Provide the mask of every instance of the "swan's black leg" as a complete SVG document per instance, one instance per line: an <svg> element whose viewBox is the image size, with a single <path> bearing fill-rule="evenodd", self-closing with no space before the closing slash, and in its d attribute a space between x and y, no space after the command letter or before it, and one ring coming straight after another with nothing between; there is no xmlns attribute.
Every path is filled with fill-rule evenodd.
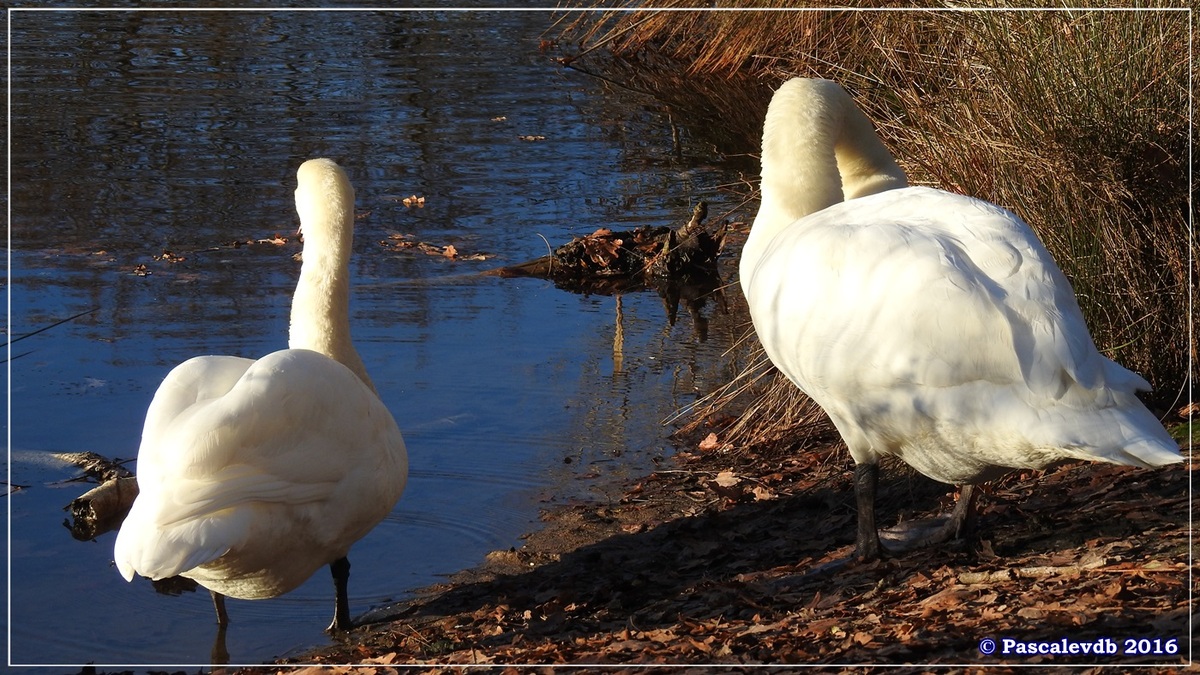
<svg viewBox="0 0 1200 675"><path fill-rule="evenodd" d="M222 594L209 590L213 601L217 616L217 622L219 626L224 627L228 626L229 620L225 605L224 598Z"/></svg>
<svg viewBox="0 0 1200 675"><path fill-rule="evenodd" d="M949 520L946 525L947 533L947 539L965 539L974 534L976 517L976 503L978 495L978 487L969 483L961 486L960 494Z"/></svg>
<svg viewBox="0 0 1200 675"><path fill-rule="evenodd" d="M854 484L858 515L856 547L856 557L863 561L881 558L881 546L875 523L875 501L879 469L876 463L862 463L855 466Z"/></svg>
<svg viewBox="0 0 1200 675"><path fill-rule="evenodd" d="M219 625L210 654L210 661L211 665L220 666L228 665L230 659L226 644L226 637L227 627L224 625Z"/></svg>
<svg viewBox="0 0 1200 675"><path fill-rule="evenodd" d="M350 564L347 557L342 557L329 564L335 587L335 612L333 620L327 630L329 632L349 630L352 626L349 611L349 605L347 592Z"/></svg>

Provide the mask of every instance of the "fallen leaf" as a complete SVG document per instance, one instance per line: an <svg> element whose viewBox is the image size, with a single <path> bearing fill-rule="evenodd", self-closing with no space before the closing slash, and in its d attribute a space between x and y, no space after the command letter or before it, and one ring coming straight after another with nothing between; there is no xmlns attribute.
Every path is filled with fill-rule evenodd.
<svg viewBox="0 0 1200 675"><path fill-rule="evenodd" d="M921 617L926 617L959 606L969 591L962 587L950 586L926 598L917 604L922 607Z"/></svg>
<svg viewBox="0 0 1200 675"><path fill-rule="evenodd" d="M719 486L728 488L738 484L742 481L732 471L726 470L718 473L714 481Z"/></svg>
<svg viewBox="0 0 1200 675"><path fill-rule="evenodd" d="M717 433L711 433L701 441L698 446L699 449L705 451L711 451L719 446Z"/></svg>
<svg viewBox="0 0 1200 675"><path fill-rule="evenodd" d="M774 499L778 496L773 491L761 486L755 486L751 491L751 493L754 497L756 501L765 501Z"/></svg>

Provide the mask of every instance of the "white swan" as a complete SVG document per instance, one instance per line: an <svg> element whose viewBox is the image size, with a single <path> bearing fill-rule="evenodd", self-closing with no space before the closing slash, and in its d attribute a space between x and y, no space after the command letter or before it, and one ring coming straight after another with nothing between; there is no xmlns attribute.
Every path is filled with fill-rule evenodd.
<svg viewBox="0 0 1200 675"><path fill-rule="evenodd" d="M983 201L932 189L911 186L852 99L838 84L824 80L792 79L773 94L763 131L761 204L740 260L740 279L756 331L771 361L828 413L856 461L855 484L859 515L856 546L859 559L876 557L882 552L873 516L879 457L893 454L932 479L964 486L951 521L930 539L938 542L971 527L973 485L1015 468L1042 468L1062 460L1083 458L1151 468L1182 460L1177 445L1133 392L1150 388L1145 380L1101 355L1094 346L1070 285L1029 226L1012 213Z"/></svg>
<svg viewBox="0 0 1200 675"><path fill-rule="evenodd" d="M303 264L291 311L289 348L256 360L227 356L197 356L172 369L160 386L148 410L138 457L139 494L118 534L114 554L117 567L127 581L136 573L154 580L182 574L212 591L220 625L227 623L222 596L249 599L272 598L296 588L322 566L329 564L335 580L336 604L332 631L351 627L346 587L349 570L348 550L390 512L402 493L407 477L407 450L393 417L379 399L350 338L348 303L354 191L341 168L329 159L313 159L299 167L296 201L304 237Z"/></svg>

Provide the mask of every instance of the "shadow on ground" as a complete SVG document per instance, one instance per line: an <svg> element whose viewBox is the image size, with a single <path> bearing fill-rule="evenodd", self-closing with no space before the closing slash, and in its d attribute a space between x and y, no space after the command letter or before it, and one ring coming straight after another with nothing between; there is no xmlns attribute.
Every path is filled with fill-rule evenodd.
<svg viewBox="0 0 1200 675"><path fill-rule="evenodd" d="M619 504L573 504L547 512L545 529L530 535L522 548L492 553L485 564L406 602L364 616L375 625L343 644L291 661L405 663L754 664L1181 664L1188 656L1188 467L1153 470L1079 463L1049 471L1014 474L992 486L982 502L980 545L924 550L877 562L828 565L852 554L854 514L849 466L833 451L780 461L754 456L705 458L678 470L658 472L631 488ZM891 465L881 486L880 523L932 515L950 506L949 489ZM1076 642L1108 647L1110 640L1119 653L1056 653ZM1048 641L1045 654L1016 653L1031 641ZM980 651L985 637L997 641L995 654Z"/></svg>

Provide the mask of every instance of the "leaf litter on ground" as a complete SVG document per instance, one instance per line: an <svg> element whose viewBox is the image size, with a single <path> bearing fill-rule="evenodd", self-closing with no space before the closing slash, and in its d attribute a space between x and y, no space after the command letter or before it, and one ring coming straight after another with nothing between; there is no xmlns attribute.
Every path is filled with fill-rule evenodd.
<svg viewBox="0 0 1200 675"><path fill-rule="evenodd" d="M678 454L675 463L625 487L623 497L612 503L571 503L547 509L543 528L528 535L521 546L492 553L481 565L417 593L413 599L367 614L368 625L344 642L281 663L355 663L386 656L395 664L424 664L429 673L457 664L605 664L622 666L622 672L642 672L656 664L720 664L733 671L745 664L914 664L908 672L925 672L920 664L1049 665L1096 663L1093 655L983 655L978 644L985 637L1023 640L1176 638L1178 654L1118 655L1103 660L1120 672L1149 664L1184 664L1190 617L1188 553L1189 465L1152 470L1078 462L1042 472L1015 472L989 485L980 505L981 542L976 551L960 546L921 550L871 563L843 562L852 555L855 520L851 462L841 446L829 445L799 453L776 450L713 451L714 441L703 431L691 445L711 448ZM879 499L881 526L944 512L952 505L950 488L921 477L897 462L886 465Z"/></svg>

